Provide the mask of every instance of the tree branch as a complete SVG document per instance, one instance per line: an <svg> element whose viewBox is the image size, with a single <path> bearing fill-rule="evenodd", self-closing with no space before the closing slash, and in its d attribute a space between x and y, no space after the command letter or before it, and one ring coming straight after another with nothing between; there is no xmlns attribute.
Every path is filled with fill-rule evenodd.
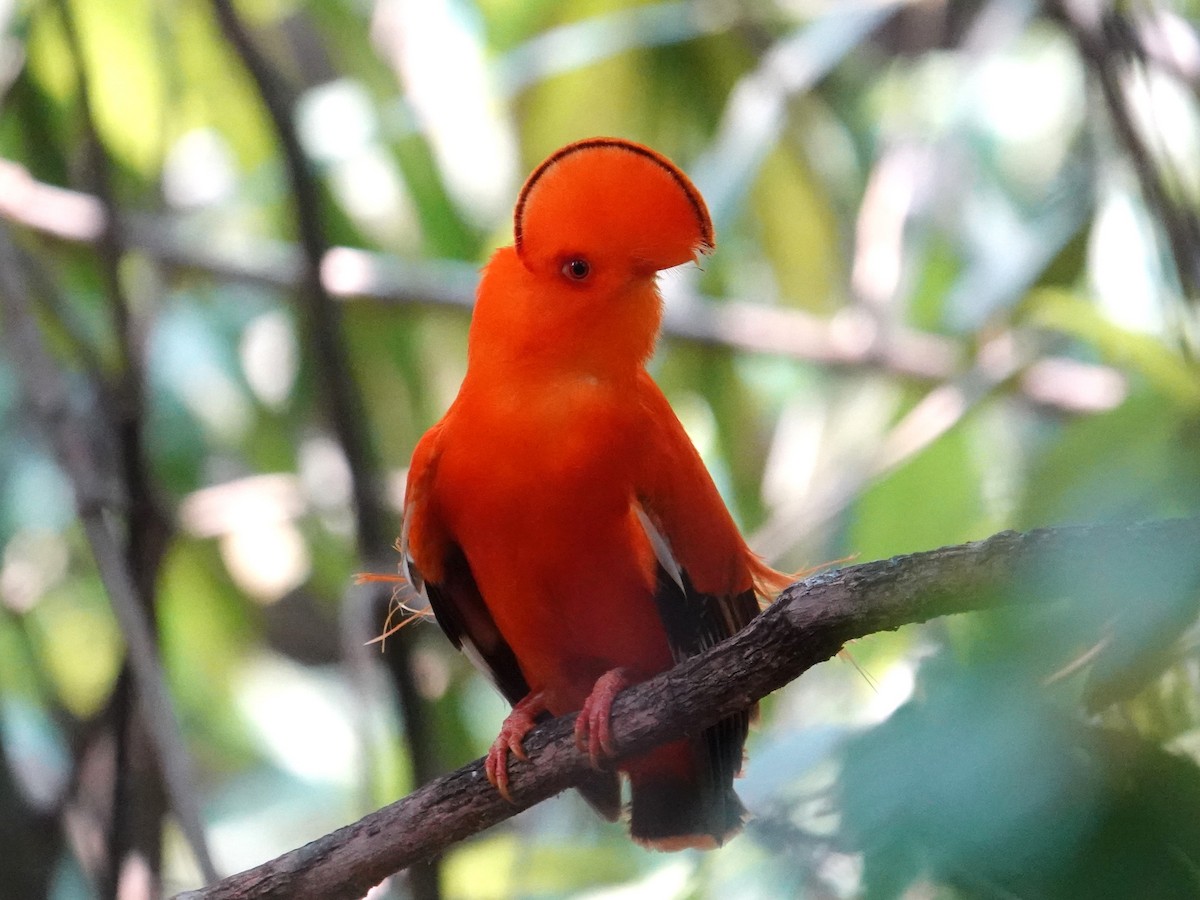
<svg viewBox="0 0 1200 900"><path fill-rule="evenodd" d="M219 25L253 81L276 133L291 186L301 254L299 295L307 327L307 341L316 360L325 409L347 463L351 477L357 546L364 567L370 569L389 553L395 529L382 495L377 455L372 444L364 399L354 376L343 332L342 311L325 285L322 269L329 250L318 183L300 140L293 116L294 95L252 38L230 0L210 0ZM419 784L428 781L439 771L432 711L418 690L412 668L410 639L406 634L390 648L384 659L396 690L415 780ZM437 866L413 871L413 895L424 900L440 897ZM388 592L378 584L365 602L380 620L386 615Z"/></svg>
<svg viewBox="0 0 1200 900"><path fill-rule="evenodd" d="M321 276L322 262L328 250L318 184L305 154L293 120L291 91L256 45L229 0L211 0L220 27L254 83L276 133L291 186L302 261L299 294L307 322L308 339L319 366L319 378L325 394L325 408L350 468L360 554L366 561L387 550L392 541L391 528L374 479L376 460L369 436L363 401L354 377L343 336L341 315Z"/></svg>
<svg viewBox="0 0 1200 900"><path fill-rule="evenodd" d="M897 326L882 335L866 315L848 313L826 320L797 309L735 299L717 301L682 289L668 296L663 327L664 335L709 346L788 357L836 369L880 371L920 383L940 383L962 370L968 349L946 336ZM474 301L478 267L451 260L409 261L358 248L331 246L321 260L320 278L329 295L343 301L371 301L395 305L424 305L470 311ZM240 240L237 253L188 238L182 219L126 212L125 240L133 247L168 265L217 277L282 290L298 290L303 280L299 251L293 244ZM55 239L76 243L94 242L104 225L105 213L95 196L35 181L23 166L0 158L0 216ZM1088 413L1109 410L1124 390L1124 378L1116 369L1064 357L1045 356L1027 366L1019 385L1031 402L1046 409L1070 413Z"/></svg>
<svg viewBox="0 0 1200 900"><path fill-rule="evenodd" d="M1194 303L1200 301L1200 221L1194 212L1174 200L1160 170L1167 164L1157 162L1135 122L1135 117L1122 83L1125 74L1120 67L1146 54L1138 45L1138 32L1122 14L1108 13L1093 5L1075 0L1052 0L1047 6L1062 21L1100 86L1116 136L1125 148L1133 166L1147 204L1163 228L1183 296Z"/></svg>
<svg viewBox="0 0 1200 900"><path fill-rule="evenodd" d="M815 575L789 587L778 600L735 636L664 674L622 693L614 703L613 730L617 758L624 758L699 729L748 706L834 654L849 640L939 616L1024 603L1043 603L1076 595L1090 600L1098 583L1121 586L1123 572L1144 571L1147 559L1165 571L1194 570L1200 554L1200 518L1133 525L1069 526L1022 533L1004 532L982 541L873 562ZM356 898L390 874L443 851L447 847L569 787L588 771L588 759L573 746L573 716L565 715L533 731L526 742L530 763L514 762L511 772L515 806L504 801L486 780L479 760L348 826L207 889L180 894L178 900L247 900L251 898ZM1141 583L1143 594L1154 586Z"/></svg>
<svg viewBox="0 0 1200 900"><path fill-rule="evenodd" d="M127 646L127 659L135 684L135 697L156 751L168 797L204 877L215 880L216 871L208 851L192 765L166 681L142 591L116 531L121 510L113 495L114 472L99 459L100 454L96 423L83 418L73 407L65 380L45 345L19 269L18 257L4 229L0 227L0 315L14 368L22 379L27 403L44 431L72 485L81 522L115 616Z"/></svg>
<svg viewBox="0 0 1200 900"><path fill-rule="evenodd" d="M121 265L125 255L124 224L118 213L112 162L96 124L91 77L71 4L64 0L54 0L75 71L76 110L81 129L85 178L102 206L105 225L94 244L97 266L108 302L112 332L119 356L108 378L98 370L93 378L105 401L97 405L111 427L120 461L116 470L124 496L125 511L123 551L152 639L156 640L156 585L161 564L171 539L172 522L159 503L146 456L143 427L145 378L140 325L121 278ZM113 688L106 711L115 739L115 771L113 779L106 868L101 875L103 896L116 896L124 859L134 855L143 856L157 882L162 876L162 822L168 798L158 769L167 764L147 762L135 748L147 741L147 724L136 715L130 662L127 658ZM207 848L202 821L189 815L200 807L198 799L188 808L177 810L185 835L208 882L218 879Z"/></svg>

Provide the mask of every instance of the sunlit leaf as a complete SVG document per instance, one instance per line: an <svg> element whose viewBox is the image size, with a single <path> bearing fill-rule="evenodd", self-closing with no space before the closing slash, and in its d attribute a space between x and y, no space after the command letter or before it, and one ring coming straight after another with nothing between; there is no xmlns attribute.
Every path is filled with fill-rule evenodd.
<svg viewBox="0 0 1200 900"><path fill-rule="evenodd" d="M1194 410L1200 406L1200 371L1180 357L1176 349L1166 345L1161 338L1134 332L1120 327L1104 317L1096 306L1067 291L1046 288L1036 291L1026 300L1024 317L1030 325L1078 338L1092 347L1106 360L1135 372L1147 379L1154 387L1185 409Z"/></svg>

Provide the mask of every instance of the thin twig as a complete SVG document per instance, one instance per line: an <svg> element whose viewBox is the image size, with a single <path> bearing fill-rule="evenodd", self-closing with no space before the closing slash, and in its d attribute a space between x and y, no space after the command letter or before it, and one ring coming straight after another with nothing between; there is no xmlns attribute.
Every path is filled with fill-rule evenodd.
<svg viewBox="0 0 1200 900"><path fill-rule="evenodd" d="M83 131L83 148L85 175L102 210L102 225L94 241L113 325L113 334L121 355L120 389L137 393L140 385L136 355L133 349L130 322L130 308L120 276L120 264L124 253L123 224L118 215L111 175L111 163L96 126L92 108L92 93L82 48L70 6L65 0L54 0L75 66L78 120ZM120 402L137 403L135 397L120 398Z"/></svg>
<svg viewBox="0 0 1200 900"><path fill-rule="evenodd" d="M215 880L216 872L205 841L195 780L146 612L146 605L119 539L113 531L113 476L96 457L96 429L80 418L71 407L64 379L46 348L7 233L0 228L0 311L3 315L8 349L35 417L42 426L74 488L78 510L103 583L127 645L127 656L136 685L135 696L159 757L164 784L172 806L205 878Z"/></svg>
<svg viewBox="0 0 1200 900"><path fill-rule="evenodd" d="M373 478L376 466L367 427L364 402L355 382L345 344L340 310L330 295L321 276L322 264L328 249L318 188L298 136L292 113L293 97L251 38L229 0L211 0L220 26L255 84L278 139L289 179L299 237L301 266L299 292L308 325L307 337L320 368L319 381L326 395L324 405L351 472L359 549L363 558L370 559L387 549L393 540Z"/></svg>
<svg viewBox="0 0 1200 900"><path fill-rule="evenodd" d="M620 694L613 707L615 759L626 758L706 726L753 703L837 652L847 641L940 616L1014 604L1049 602L1091 592L1106 578L1116 581L1139 560L1152 560L1165 571L1188 571L1195 579L1200 548L1200 518L1133 525L1074 526L997 534L987 540L853 566L813 576L789 587L779 600L732 638L664 674ZM358 821L210 888L181 894L177 900L243 900L273 898L334 900L359 897L384 878L572 786L590 771L588 757L574 746L573 716L565 715L533 731L525 742L531 761L515 761L510 769L516 804L505 802L486 780L481 759Z"/></svg>

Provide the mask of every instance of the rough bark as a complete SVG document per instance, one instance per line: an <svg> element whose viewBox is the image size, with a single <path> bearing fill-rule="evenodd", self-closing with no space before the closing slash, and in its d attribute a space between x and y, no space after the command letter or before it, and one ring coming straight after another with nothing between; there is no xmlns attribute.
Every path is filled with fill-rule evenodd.
<svg viewBox="0 0 1200 900"><path fill-rule="evenodd" d="M1133 525L1074 526L997 534L987 540L852 566L812 576L789 587L778 600L739 634L667 673L622 693L614 703L613 730L618 759L702 728L772 692L834 654L849 640L950 614L1075 598L1089 600L1100 584L1120 591L1129 572L1145 576L1148 560L1154 570L1196 572L1200 551L1200 518ZM526 742L530 763L515 762L510 770L515 804L506 803L486 781L481 760L429 783L409 796L317 840L209 888L179 895L181 900L239 900L246 898L355 898L392 873L437 854L449 846L571 786L587 769L587 758L574 747L571 715L534 730Z"/></svg>

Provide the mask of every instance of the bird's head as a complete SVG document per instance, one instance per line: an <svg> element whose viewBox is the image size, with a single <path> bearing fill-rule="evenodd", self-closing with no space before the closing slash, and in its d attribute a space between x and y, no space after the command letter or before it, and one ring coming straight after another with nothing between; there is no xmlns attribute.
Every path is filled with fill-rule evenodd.
<svg viewBox="0 0 1200 900"><path fill-rule="evenodd" d="M713 227L705 203L688 178L670 160L639 144L615 138L592 138L573 143L552 154L528 178L519 196L514 215L515 248L523 263L537 274L556 275L582 284L589 278L652 276L657 271L679 265L714 247Z"/></svg>
<svg viewBox="0 0 1200 900"><path fill-rule="evenodd" d="M529 359L554 357L556 366L610 372L632 371L651 354L661 319L661 302L656 285L657 272L686 262L714 247L713 226L702 197L685 175L665 157L641 145L616 138L591 138L571 144L550 155L528 178L517 200L514 217L515 246L499 253L490 266L475 314L481 325L475 353ZM500 282L512 289L499 291Z"/></svg>
<svg viewBox="0 0 1200 900"><path fill-rule="evenodd" d="M468 368L484 379L528 376L537 379L587 377L623 378L635 374L653 351L663 314L655 275L713 249L713 224L700 193L670 160L643 146L615 138L589 138L556 151L530 175L518 198L514 217L515 245L498 251L485 271L473 319Z"/></svg>

